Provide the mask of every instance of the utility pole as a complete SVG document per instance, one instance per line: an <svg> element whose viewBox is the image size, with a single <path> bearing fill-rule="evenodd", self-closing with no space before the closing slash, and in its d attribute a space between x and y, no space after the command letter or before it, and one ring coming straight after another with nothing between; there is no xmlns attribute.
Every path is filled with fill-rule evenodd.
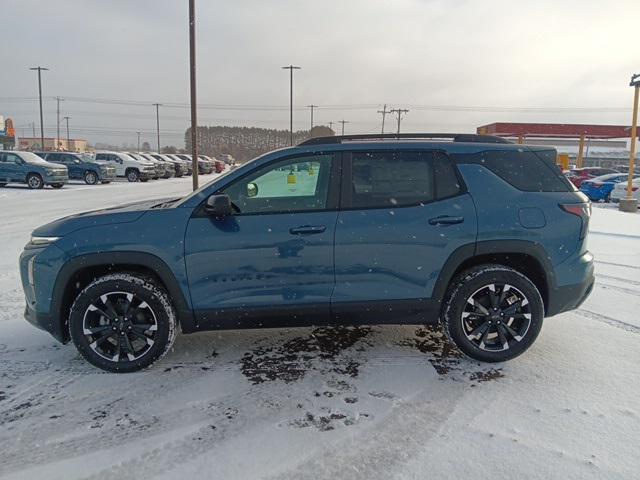
<svg viewBox="0 0 640 480"><path fill-rule="evenodd" d="M69 116L65 116L64 119L66 122L67 143L67 151L70 151L70 144L69 125L69 121L70 117Z"/></svg>
<svg viewBox="0 0 640 480"><path fill-rule="evenodd" d="M140 138L141 132L139 131L136 132L137 136L137 152L140 153Z"/></svg>
<svg viewBox="0 0 640 480"><path fill-rule="evenodd" d="M60 141L60 101L65 99L61 99L60 97L56 96L57 106L57 134L56 139L55 150L58 150Z"/></svg>
<svg viewBox="0 0 640 480"><path fill-rule="evenodd" d="M329 123L329 126L330 130L334 131L333 130L333 126L334 122L332 121L327 122Z"/></svg>
<svg viewBox="0 0 640 480"><path fill-rule="evenodd" d="M192 186L194 191L198 189L198 159L197 130L197 114L196 91L196 63L195 14L195 0L189 0L189 32L190 54L190 86L191 130L192 156Z"/></svg>
<svg viewBox="0 0 640 480"><path fill-rule="evenodd" d="M621 211L636 213L638 206L638 201L633 198L633 184L635 164L638 116L640 92L640 74L634 74L631 78L630 86L634 87L634 98L632 118L631 133L629 167L628 179L627 180L626 198L620 200L619 207Z"/></svg>
<svg viewBox="0 0 640 480"><path fill-rule="evenodd" d="M312 105L307 105L308 108L310 108L310 115L311 119L310 124L310 133L313 128L314 122L313 123L314 108L317 108L317 105L310 104Z"/></svg>
<svg viewBox="0 0 640 480"><path fill-rule="evenodd" d="M341 131L341 135L344 136L344 132L345 126L346 123L350 123L350 122L343 119L344 120L341 120L337 123L341 123L342 127Z"/></svg>
<svg viewBox="0 0 640 480"><path fill-rule="evenodd" d="M379 110L376 112L382 114L382 125L381 134L384 134L385 118L387 113L391 113L387 110L387 105L385 104L384 103L383 110Z"/></svg>
<svg viewBox="0 0 640 480"><path fill-rule="evenodd" d="M158 152L160 152L160 143L159 124L159 106L163 105L162 104L158 103L155 103L151 105L154 105L156 108L156 117L157 137L157 144Z"/></svg>
<svg viewBox="0 0 640 480"><path fill-rule="evenodd" d="M392 109L388 112L391 113L397 113L397 133L399 136L400 132L400 127L402 114L406 114L410 111L407 109L403 109L397 108L399 109Z"/></svg>
<svg viewBox="0 0 640 480"><path fill-rule="evenodd" d="M33 137L35 140L35 122L31 122L30 125L31 127L32 125L32 129Z"/></svg>
<svg viewBox="0 0 640 480"><path fill-rule="evenodd" d="M290 65L288 66L282 67L282 69L288 69L290 72L290 145L293 146L293 70L298 70L302 68L298 66Z"/></svg>
<svg viewBox="0 0 640 480"><path fill-rule="evenodd" d="M44 138L43 115L42 99L41 76L41 71L47 71L50 69L39 66L35 67L29 69L38 72L38 79L39 99L40 121L41 145L41 149L45 151L44 144Z"/></svg>

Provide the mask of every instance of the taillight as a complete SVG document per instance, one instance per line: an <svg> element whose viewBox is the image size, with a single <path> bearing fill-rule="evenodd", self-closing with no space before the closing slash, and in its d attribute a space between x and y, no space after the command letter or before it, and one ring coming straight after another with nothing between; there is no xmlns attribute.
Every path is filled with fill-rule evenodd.
<svg viewBox="0 0 640 480"><path fill-rule="evenodd" d="M632 187L632 189L630 189L634 192L637 191L639 187Z"/></svg>
<svg viewBox="0 0 640 480"><path fill-rule="evenodd" d="M591 215L591 203L580 203L578 204L559 204L559 207L566 212L570 214L575 215L581 218L582 222L582 226L580 235L580 239L584 238L586 234L588 227L589 219Z"/></svg>

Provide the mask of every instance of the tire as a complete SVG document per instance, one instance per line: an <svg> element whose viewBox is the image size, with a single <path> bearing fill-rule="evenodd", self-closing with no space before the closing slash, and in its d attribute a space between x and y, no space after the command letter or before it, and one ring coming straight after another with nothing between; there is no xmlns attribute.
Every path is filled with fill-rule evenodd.
<svg viewBox="0 0 640 480"><path fill-rule="evenodd" d="M51 187L55 189L60 189L65 185L62 183L54 183L56 184L51 184Z"/></svg>
<svg viewBox="0 0 640 480"><path fill-rule="evenodd" d="M501 362L515 358L528 349L536 339L542 326L544 315L544 304L539 291L532 281L514 269L500 265L479 265L462 273L451 282L444 302L441 319L444 332L452 343L463 353L472 359L484 362Z"/></svg>
<svg viewBox="0 0 640 480"><path fill-rule="evenodd" d="M31 173L27 176L26 181L27 184L30 189L41 189L44 187L44 183L41 176L35 173Z"/></svg>
<svg viewBox="0 0 640 480"><path fill-rule="evenodd" d="M128 169L125 174L128 181L134 183L132 182L137 182L140 180L140 176L138 170L134 169Z"/></svg>
<svg viewBox="0 0 640 480"><path fill-rule="evenodd" d="M141 370L149 366L166 354L174 342L176 331L176 315L167 293L152 278L132 273L117 273L100 277L88 285L77 297L70 311L69 324L70 336L80 354L91 364L105 371L123 373Z"/></svg>
<svg viewBox="0 0 640 480"><path fill-rule="evenodd" d="M6 185L6 183L0 183L0 188L7 186Z"/></svg>
<svg viewBox="0 0 640 480"><path fill-rule="evenodd" d="M91 171L87 171L84 175L84 180L86 184L91 185L95 185L97 184L99 180L98 176L95 172Z"/></svg>

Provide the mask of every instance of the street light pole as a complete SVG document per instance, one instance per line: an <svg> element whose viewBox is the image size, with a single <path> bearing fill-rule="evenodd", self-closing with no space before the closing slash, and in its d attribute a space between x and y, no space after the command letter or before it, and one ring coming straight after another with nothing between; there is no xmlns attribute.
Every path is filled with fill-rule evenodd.
<svg viewBox="0 0 640 480"><path fill-rule="evenodd" d="M640 74L634 74L631 78L630 86L634 87L634 98L632 118L630 151L628 179L627 180L626 198L620 200L619 207L621 211L637 213L638 201L633 198L633 184L635 164L638 116L638 112L640 95Z"/></svg>
<svg viewBox="0 0 640 480"><path fill-rule="evenodd" d="M302 69L298 66L291 65L287 66L281 68L290 70L290 145L293 146L293 70Z"/></svg>
<svg viewBox="0 0 640 480"><path fill-rule="evenodd" d="M47 71L50 69L39 66L31 68L29 69L38 72L38 79L39 99L40 121L41 145L41 149L44 150L44 138L43 115L42 97L41 78L41 71Z"/></svg>
<svg viewBox="0 0 640 480"><path fill-rule="evenodd" d="M190 51L190 74L191 130L192 156L192 186L194 191L198 189L198 161L197 128L197 114L196 91L196 51L195 28L195 0L189 0L189 29Z"/></svg>
<svg viewBox="0 0 640 480"><path fill-rule="evenodd" d="M59 146L60 140L60 104L61 98L57 96L56 98L57 104L57 135L56 139L55 150L57 150Z"/></svg>
<svg viewBox="0 0 640 480"><path fill-rule="evenodd" d="M156 116L157 136L157 145L158 153L160 153L160 144L159 125L159 107L163 104L157 103L152 104L156 107Z"/></svg>
<svg viewBox="0 0 640 480"><path fill-rule="evenodd" d="M67 151L70 151L70 144L69 125L69 121L70 117L69 116L65 116L64 119L66 122L67 143Z"/></svg>

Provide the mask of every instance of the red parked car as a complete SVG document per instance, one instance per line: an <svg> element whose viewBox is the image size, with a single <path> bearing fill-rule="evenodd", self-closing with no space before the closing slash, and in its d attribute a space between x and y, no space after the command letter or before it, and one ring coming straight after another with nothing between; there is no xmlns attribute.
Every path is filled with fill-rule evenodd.
<svg viewBox="0 0 640 480"><path fill-rule="evenodd" d="M571 170L565 174L568 179L579 189L585 180L589 180L596 177L603 175L615 173L621 173L616 170L608 168L594 167L586 167L582 168L577 168Z"/></svg>

